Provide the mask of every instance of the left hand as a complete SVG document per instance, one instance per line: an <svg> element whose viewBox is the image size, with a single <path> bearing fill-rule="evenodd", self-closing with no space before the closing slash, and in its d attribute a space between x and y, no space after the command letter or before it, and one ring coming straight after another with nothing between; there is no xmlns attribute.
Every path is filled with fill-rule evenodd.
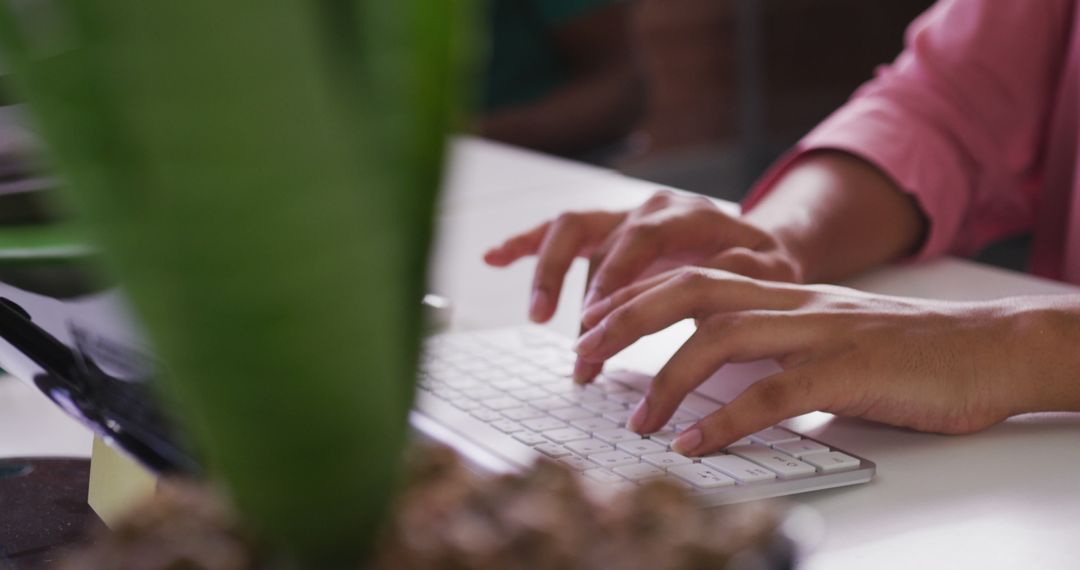
<svg viewBox="0 0 1080 570"><path fill-rule="evenodd" d="M953 434L979 431L1021 411L1029 411L1024 371L1017 368L1032 360L1031 347L1019 347L1025 334L1015 334L1017 320L1007 304L996 303L951 303L880 296L832 286L809 286L754 280L714 269L682 268L627 286L589 309L582 320L590 331L580 338L575 348L582 360L600 364L640 338L687 318L698 319L698 330L659 372L629 423L630 429L649 434L664 426L686 395L726 363L772 358L778 361L784 371L755 383L736 399L683 432L673 445L681 453L699 455L716 451L738 439L792 417L819 410L925 431Z"/></svg>

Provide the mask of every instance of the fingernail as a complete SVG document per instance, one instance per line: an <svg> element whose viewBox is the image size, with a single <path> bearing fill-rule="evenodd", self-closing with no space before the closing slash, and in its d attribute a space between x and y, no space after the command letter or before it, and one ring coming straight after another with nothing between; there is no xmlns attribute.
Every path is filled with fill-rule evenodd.
<svg viewBox="0 0 1080 570"><path fill-rule="evenodd" d="M582 324L587 327L592 327L596 325L607 311L611 303L611 297L606 297L590 305L586 304L586 309L582 316Z"/></svg>
<svg viewBox="0 0 1080 570"><path fill-rule="evenodd" d="M606 326L602 323L592 329L578 339L572 349L575 352L580 355L586 355L597 349L600 345L604 337Z"/></svg>
<svg viewBox="0 0 1080 570"><path fill-rule="evenodd" d="M703 435L700 429L696 428L691 428L683 433L674 440L671 445L675 452L685 455L689 455L700 446L703 440Z"/></svg>
<svg viewBox="0 0 1080 570"><path fill-rule="evenodd" d="M533 293L530 304L530 312L529 310L530 319L535 322L542 322L547 316L550 311L550 301L546 292L537 288Z"/></svg>
<svg viewBox="0 0 1080 570"><path fill-rule="evenodd" d="M645 424L648 414L648 402L644 397L639 403L637 407L627 422L627 428L632 431L640 433L642 428Z"/></svg>
<svg viewBox="0 0 1080 570"><path fill-rule="evenodd" d="M586 362L579 359L575 363L573 374L573 379L576 384L585 384L592 380L602 369L602 364Z"/></svg>

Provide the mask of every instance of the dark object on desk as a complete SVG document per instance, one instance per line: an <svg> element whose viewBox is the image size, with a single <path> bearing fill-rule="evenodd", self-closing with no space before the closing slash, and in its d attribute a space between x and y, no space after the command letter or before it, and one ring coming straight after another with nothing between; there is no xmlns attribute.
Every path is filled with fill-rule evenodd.
<svg viewBox="0 0 1080 570"><path fill-rule="evenodd" d="M108 438L149 469L162 474L178 473L194 474L199 471L197 463L186 451L172 421L166 416L152 390L153 361L149 356L90 331L71 326L75 347L68 346L34 323L27 311L9 299L0 297L0 337L34 362L43 371L34 377L34 384L58 406L103 437ZM117 377L104 371L94 358L108 358L108 367Z"/></svg>
<svg viewBox="0 0 1080 570"><path fill-rule="evenodd" d="M0 503L3 507L3 513L0 517L0 570L46 570L91 533L101 531L104 527L86 503L89 474L89 461L81 459L5 459L5 465L23 465L29 468L25 474L16 477L0 478Z"/></svg>

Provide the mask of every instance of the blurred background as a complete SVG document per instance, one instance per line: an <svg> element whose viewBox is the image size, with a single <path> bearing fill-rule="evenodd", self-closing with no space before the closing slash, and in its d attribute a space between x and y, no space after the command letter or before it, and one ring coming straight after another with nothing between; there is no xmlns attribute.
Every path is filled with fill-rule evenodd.
<svg viewBox="0 0 1080 570"><path fill-rule="evenodd" d="M883 3L858 0L493 0L490 16L490 54L479 115L472 127L483 136L616 168L630 175L730 200L739 200L752 182L779 155L839 105L882 64L891 61L900 51L906 26L934 2L927 0L892 0Z"/></svg>
<svg viewBox="0 0 1080 570"><path fill-rule="evenodd" d="M892 0L886 3L857 0L489 0L486 16L486 54L474 92L474 110L465 130L490 139L613 168L633 177L738 202L767 167L874 75L875 67L892 61L902 48L905 29L933 0ZM0 76L0 224L0 246L31 241L24 233L13 233L12 226L56 220L55 202L38 198L54 181L39 168L40 147L23 120L4 77ZM984 262L1021 270L1030 241L1023 237L990 247L977 258ZM31 238L35 246L67 251L79 240L66 232L52 230ZM38 281L38 276L18 274L7 279Z"/></svg>

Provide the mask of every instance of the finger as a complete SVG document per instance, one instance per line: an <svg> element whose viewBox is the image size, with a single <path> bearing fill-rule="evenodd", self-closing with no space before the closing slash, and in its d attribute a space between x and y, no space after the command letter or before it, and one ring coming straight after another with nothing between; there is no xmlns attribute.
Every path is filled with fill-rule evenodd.
<svg viewBox="0 0 1080 570"><path fill-rule="evenodd" d="M592 362L579 359L575 362L573 373L573 379L575 383L584 385L591 382L603 371L604 363L600 362Z"/></svg>
<svg viewBox="0 0 1080 570"><path fill-rule="evenodd" d="M757 279L785 282L796 282L800 279L794 272L792 266L786 263L779 257L765 254L748 248L736 247L723 252L701 265L723 270Z"/></svg>
<svg viewBox="0 0 1080 570"><path fill-rule="evenodd" d="M591 212L587 213L564 213L553 221L539 248L537 267L534 275L533 290L530 306L530 318L537 322L544 322L550 319L555 312L565 276L574 258L580 255L587 255L592 247L600 241L618 225L624 214L604 212Z"/></svg>
<svg viewBox="0 0 1080 570"><path fill-rule="evenodd" d="M819 327L806 323L802 317L791 313L755 312L722 319L713 318L706 321L676 353L655 377L647 393L628 422L629 429L642 433L649 433L661 429L670 419L684 398L725 364L733 362L744 362L768 358L783 358L795 352L812 352L816 339L820 338Z"/></svg>
<svg viewBox="0 0 1080 570"><path fill-rule="evenodd" d="M828 408L832 397L828 374L818 367L802 367L779 373L759 381L748 388L731 403L703 419L683 432L672 444L673 449L685 455L702 455L719 451L739 439L767 428L788 419L817 410Z"/></svg>
<svg viewBox="0 0 1080 570"><path fill-rule="evenodd" d="M593 381L602 371L603 367L602 363L589 362L576 358L572 377L576 383L584 385ZM596 271L607 252L610 243L605 242L591 255L585 289L587 293L590 289L590 284ZM584 336L595 323L585 324L584 313L579 329L578 337ZM590 299L586 296L583 303L583 307L587 307Z"/></svg>
<svg viewBox="0 0 1080 570"><path fill-rule="evenodd" d="M748 232L747 227L716 209L701 209L688 214L665 218L661 213L629 224L598 270L590 291L590 297L594 302L631 283L660 259L677 258L683 263L696 263L700 254L728 247L746 247L756 238Z"/></svg>
<svg viewBox="0 0 1080 570"><path fill-rule="evenodd" d="M592 303L593 284L597 273L603 264L610 252L612 247L619 236L619 232L611 232L605 239L593 252L590 257L585 289L585 296L582 304L583 309L588 308ZM583 324L581 332L583 334L588 327Z"/></svg>
<svg viewBox="0 0 1080 570"><path fill-rule="evenodd" d="M485 262L495 267L504 267L523 257L537 253L541 244L551 225L551 222L546 222L523 233L515 235L499 245L488 250L484 255Z"/></svg>
<svg viewBox="0 0 1080 570"><path fill-rule="evenodd" d="M747 248L738 247L727 250L716 256L704 264L706 266L757 279L769 279L769 272L755 252Z"/></svg>
<svg viewBox="0 0 1080 570"><path fill-rule="evenodd" d="M586 284L586 294L583 307L587 308L596 300L598 291L595 286L595 277L603 268L613 248L622 236L621 234L612 234L590 261L589 273ZM639 207L628 213L627 220L632 221L639 220L671 206L679 197L675 192L669 189L661 189L656 192Z"/></svg>
<svg viewBox="0 0 1080 570"><path fill-rule="evenodd" d="M616 308L623 305L642 294L666 282L685 270L673 270L656 275L629 285L595 302L585 310L582 316L583 333L595 327Z"/></svg>
<svg viewBox="0 0 1080 570"><path fill-rule="evenodd" d="M625 301L621 293L612 296L610 313L584 336L580 338L574 348L580 357L588 361L601 362L613 356L642 337L659 331L687 318L699 318L747 310L791 310L802 304L803 294L797 289L720 273L708 270L688 269L678 271L673 277Z"/></svg>

